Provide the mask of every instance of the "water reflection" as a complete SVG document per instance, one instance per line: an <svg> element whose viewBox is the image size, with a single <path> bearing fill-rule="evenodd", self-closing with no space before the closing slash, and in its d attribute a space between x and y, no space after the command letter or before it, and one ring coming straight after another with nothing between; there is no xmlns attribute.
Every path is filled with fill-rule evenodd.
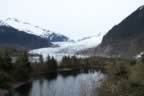
<svg viewBox="0 0 144 96"><path fill-rule="evenodd" d="M25 93L25 95L23 95L18 89L16 92L17 95L14 96L92 96L93 92L95 92L96 87L99 85L99 81L104 78L104 75L99 72L90 72L88 73L81 73L77 75L73 76L74 75L69 75L65 76L61 75L56 75L58 76L54 79L44 78L37 78L34 80L33 80L31 88L28 88Z"/></svg>

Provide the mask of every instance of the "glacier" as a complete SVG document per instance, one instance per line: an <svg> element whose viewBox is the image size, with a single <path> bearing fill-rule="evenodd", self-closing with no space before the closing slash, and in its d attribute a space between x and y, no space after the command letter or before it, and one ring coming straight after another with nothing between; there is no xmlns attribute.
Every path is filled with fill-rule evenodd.
<svg viewBox="0 0 144 96"><path fill-rule="evenodd" d="M75 41L61 42L54 42L52 43L59 46L55 47L51 47L38 49L32 50L29 52L35 54L39 54L43 55L45 61L46 59L46 58L48 55L51 56L55 57L59 62L61 60L63 56L76 56L80 58L84 58L89 56L88 55L84 55L78 54L76 53L82 50L89 49L87 48L92 48L98 46L101 42L104 35L104 33L99 33L99 34L87 37L85 37L81 39Z"/></svg>

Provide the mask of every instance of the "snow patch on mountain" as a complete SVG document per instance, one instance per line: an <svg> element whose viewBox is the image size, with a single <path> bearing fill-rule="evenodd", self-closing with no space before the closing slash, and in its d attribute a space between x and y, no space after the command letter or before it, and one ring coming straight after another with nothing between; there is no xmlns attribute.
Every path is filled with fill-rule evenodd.
<svg viewBox="0 0 144 96"><path fill-rule="evenodd" d="M0 26L10 26L8 24L1 20L0 21Z"/></svg>
<svg viewBox="0 0 144 96"><path fill-rule="evenodd" d="M33 34L39 36L43 38L45 38L52 42L61 41L68 41L69 39L69 38L61 34L57 33L51 31L38 26L33 25L27 22L21 21L17 19L13 18L9 18L4 21L5 22L11 26L19 30L19 31L23 31L29 33L29 34Z"/></svg>
<svg viewBox="0 0 144 96"><path fill-rule="evenodd" d="M44 37L48 35L49 33L50 35L50 31L48 30L43 29L38 26L34 26L29 23L21 21L17 19L13 18L9 18L5 20L6 23L17 29L21 31L24 31L30 34L38 35L39 36Z"/></svg>

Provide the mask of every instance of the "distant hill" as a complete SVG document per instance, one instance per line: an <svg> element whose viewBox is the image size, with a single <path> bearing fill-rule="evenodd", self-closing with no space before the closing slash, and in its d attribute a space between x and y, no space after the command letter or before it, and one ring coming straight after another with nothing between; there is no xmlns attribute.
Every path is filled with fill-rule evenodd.
<svg viewBox="0 0 144 96"><path fill-rule="evenodd" d="M93 49L95 55L108 56L128 57L131 57L136 55L143 51L144 51L144 6L142 6L139 8L129 16L126 18L119 24L113 27L103 38L102 42L98 47Z"/></svg>
<svg viewBox="0 0 144 96"><path fill-rule="evenodd" d="M14 48L30 49L34 49L39 48L51 46L52 44L45 39L35 35L26 33L27 32L19 31L16 29L12 27L8 26L4 25L6 24L0 23L0 47L3 48L5 47Z"/></svg>

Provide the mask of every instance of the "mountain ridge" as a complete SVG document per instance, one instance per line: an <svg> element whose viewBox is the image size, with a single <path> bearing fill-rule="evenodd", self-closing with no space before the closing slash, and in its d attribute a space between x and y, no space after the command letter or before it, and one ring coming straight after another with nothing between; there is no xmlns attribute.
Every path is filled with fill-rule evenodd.
<svg viewBox="0 0 144 96"><path fill-rule="evenodd" d="M20 31L12 27L8 26L1 25L0 28L0 48L11 48L22 49L26 49L30 50L31 49L35 49L45 47L51 46L53 45L49 42L47 40L35 35L26 33L24 31Z"/></svg>
<svg viewBox="0 0 144 96"><path fill-rule="evenodd" d="M104 56L109 56L126 57L131 57L135 56L141 52L144 51L144 19L144 7L142 6L140 7L130 15L123 20L122 22L115 26L104 36L101 44L96 48L94 48L92 52L96 53L95 54L95 55Z"/></svg>
<svg viewBox="0 0 144 96"><path fill-rule="evenodd" d="M69 41L70 39L70 38L59 33L56 33L49 30L36 25L33 25L28 22L22 21L15 18L8 18L5 20L3 20L5 23L19 30L20 31L24 31L30 34L36 35L42 37L40 38L44 38L51 42L56 42L61 41L61 42L65 41Z"/></svg>

